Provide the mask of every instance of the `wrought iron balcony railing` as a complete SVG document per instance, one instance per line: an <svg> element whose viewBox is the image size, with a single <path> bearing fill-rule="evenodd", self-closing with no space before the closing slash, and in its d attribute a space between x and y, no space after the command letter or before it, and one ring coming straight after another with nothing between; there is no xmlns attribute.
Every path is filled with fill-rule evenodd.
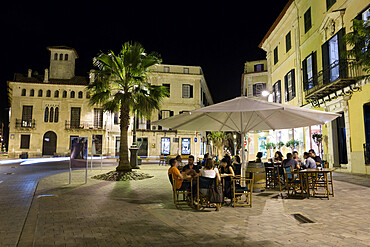
<svg viewBox="0 0 370 247"><path fill-rule="evenodd" d="M106 129L106 125L98 123L90 122L85 122L71 121L67 121L66 119L65 124L65 129L70 130L70 129L83 130L104 130Z"/></svg>
<svg viewBox="0 0 370 247"><path fill-rule="evenodd" d="M303 82L305 93L305 98L308 100L317 100L336 92L356 82L356 79L364 75L362 68L358 66L356 60L346 59L348 60L338 60L331 64L330 66L319 72L310 79Z"/></svg>
<svg viewBox="0 0 370 247"><path fill-rule="evenodd" d="M16 119L15 126L17 128L35 128L35 121L34 119L30 120Z"/></svg>

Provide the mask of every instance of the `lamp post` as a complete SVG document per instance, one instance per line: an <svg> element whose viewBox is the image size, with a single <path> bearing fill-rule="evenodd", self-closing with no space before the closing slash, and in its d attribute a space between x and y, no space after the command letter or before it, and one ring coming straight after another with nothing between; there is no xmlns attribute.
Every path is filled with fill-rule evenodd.
<svg viewBox="0 0 370 247"><path fill-rule="evenodd" d="M237 144L236 140L236 136L235 132L233 136L234 138L234 156L236 156L237 150L236 152Z"/></svg>
<svg viewBox="0 0 370 247"><path fill-rule="evenodd" d="M133 130L133 141L131 146L129 150L130 150L130 164L132 169L140 169L140 167L138 165L138 156L137 158L138 148L136 138L136 121L137 115L135 110L134 112Z"/></svg>

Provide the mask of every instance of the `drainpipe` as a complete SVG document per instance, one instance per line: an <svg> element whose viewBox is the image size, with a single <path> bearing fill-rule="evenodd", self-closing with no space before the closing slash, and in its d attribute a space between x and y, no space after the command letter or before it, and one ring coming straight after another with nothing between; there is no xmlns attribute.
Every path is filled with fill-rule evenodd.
<svg viewBox="0 0 370 247"><path fill-rule="evenodd" d="M302 78L301 58L300 39L300 33L299 10L296 1L294 1L294 4L296 8L297 14L297 26L295 29L295 45L296 59L296 63L297 77L296 75L297 81L297 89L299 93L297 94L298 96L298 102L299 106L302 106L303 104L303 94L304 94L302 86L303 85Z"/></svg>

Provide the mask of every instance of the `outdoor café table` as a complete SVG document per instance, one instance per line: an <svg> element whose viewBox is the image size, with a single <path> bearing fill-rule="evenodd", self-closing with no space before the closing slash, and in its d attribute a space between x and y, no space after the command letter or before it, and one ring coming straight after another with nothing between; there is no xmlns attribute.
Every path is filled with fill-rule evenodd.
<svg viewBox="0 0 370 247"><path fill-rule="evenodd" d="M300 179L304 180L306 186L307 198L309 198L310 194L310 189L314 189L317 184L323 184L325 189L325 195L329 200L329 195L335 196L334 195L334 190L333 185L332 172L336 169L334 168L310 168L302 170L299 171ZM320 174L324 174L323 175L324 180L323 183L319 182L318 179ZM327 176L330 175L330 178ZM329 187L330 184L330 189Z"/></svg>

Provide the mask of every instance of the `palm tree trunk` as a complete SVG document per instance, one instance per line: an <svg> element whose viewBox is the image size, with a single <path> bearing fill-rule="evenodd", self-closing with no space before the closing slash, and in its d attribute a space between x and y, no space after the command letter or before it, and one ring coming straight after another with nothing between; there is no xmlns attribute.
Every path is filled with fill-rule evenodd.
<svg viewBox="0 0 370 247"><path fill-rule="evenodd" d="M128 128L130 120L129 111L129 106L123 102L121 100L120 117L120 142L119 159L119 163L116 169L116 171L123 172L127 172L131 171L131 167L129 162L128 145Z"/></svg>

